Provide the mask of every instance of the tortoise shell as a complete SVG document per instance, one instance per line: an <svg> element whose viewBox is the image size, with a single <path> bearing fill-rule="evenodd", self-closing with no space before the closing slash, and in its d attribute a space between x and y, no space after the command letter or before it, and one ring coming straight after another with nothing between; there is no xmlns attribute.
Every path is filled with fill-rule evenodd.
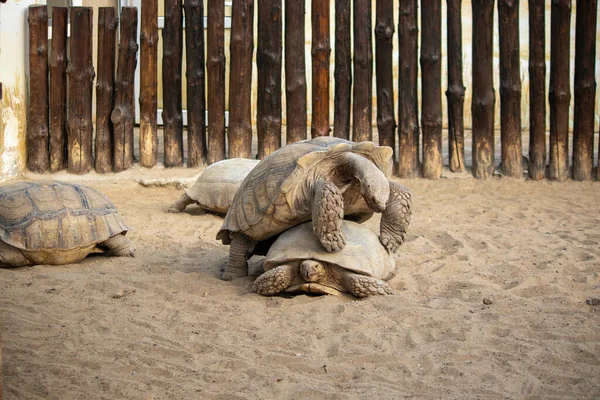
<svg viewBox="0 0 600 400"><path fill-rule="evenodd" d="M335 252L327 252L313 232L312 222L307 222L296 226L282 233L269 249L264 264L265 271L275 268L281 265L309 259L329 263L359 274L375 277L384 280L391 279L395 273L395 262L393 257L380 242L378 236L367 227L351 221L344 221L342 229L346 236L347 244L342 250Z"/></svg>
<svg viewBox="0 0 600 400"><path fill-rule="evenodd" d="M0 186L0 240L19 249L26 250L67 250L88 246L105 241L113 236L129 230L117 213L116 207L105 195L94 189L83 185L54 181L47 182L23 182Z"/></svg>
<svg viewBox="0 0 600 400"><path fill-rule="evenodd" d="M317 175L322 161L330 161L335 164L336 155L346 152L352 152L362 156L374 163L388 178L392 172L393 165L392 148L385 146L378 146L371 142L357 143L334 137L319 137L314 139L301 141L282 147L265 158L251 171L241 185L233 200L232 205L217 236L225 245L230 243L229 232L241 232L257 240L263 240L307 219L291 220L278 220L273 217L276 207L288 207L289 212L285 216L310 215L310 211L293 209L296 199L302 197L309 199L302 181L304 177ZM253 227L266 222L269 226L265 236L265 229L260 229L260 237L254 232ZM310 205L299 202L306 207Z"/></svg>

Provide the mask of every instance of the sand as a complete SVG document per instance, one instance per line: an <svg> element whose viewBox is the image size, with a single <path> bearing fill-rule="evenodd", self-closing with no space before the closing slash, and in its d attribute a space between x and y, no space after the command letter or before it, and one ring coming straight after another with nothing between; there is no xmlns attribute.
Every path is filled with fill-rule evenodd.
<svg viewBox="0 0 600 400"><path fill-rule="evenodd" d="M138 247L135 259L92 256L77 265L40 266L0 270L0 325L5 399L365 399L431 398L584 399L600 398L600 307L586 304L586 299L600 296L600 183L536 182L494 178L484 182L471 179L413 180L403 181L413 192L413 217L407 241L396 257L400 272L390 283L396 295L362 300L328 296L262 297L250 292L253 276L226 283L219 278L229 250L214 239L223 219L194 207L178 216L164 211L183 191L175 186L142 186L132 178L155 184L157 174L144 175L139 169L121 175L122 179L68 176L105 192L113 201L132 230L129 234ZM179 168L163 173L163 183L181 175L185 184L194 180L190 172ZM255 274L261 266L260 257L250 263ZM375 230L379 226L377 217L366 223Z"/></svg>

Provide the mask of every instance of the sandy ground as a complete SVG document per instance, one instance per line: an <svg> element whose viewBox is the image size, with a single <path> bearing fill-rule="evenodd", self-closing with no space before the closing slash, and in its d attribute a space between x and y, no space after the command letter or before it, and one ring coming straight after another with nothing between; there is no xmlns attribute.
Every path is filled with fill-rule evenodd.
<svg viewBox="0 0 600 400"><path fill-rule="evenodd" d="M390 283L397 294L364 300L326 296L262 297L250 292L253 276L226 283L218 279L229 250L214 239L223 219L194 208L182 215L167 214L166 207L183 193L179 187L140 186L132 178L149 182L159 176L191 182L196 171L178 169L148 173L136 168L114 178L60 176L82 182L105 192L117 205L137 246L136 258L89 257L78 265L30 267L0 270L0 333L2 344L5 399L359 399L434 398L587 399L600 398L600 308L585 304L587 298L600 297L600 183L534 182L496 178L481 182L471 178L403 181L413 192L413 217L408 240L397 256L399 273ZM261 267L260 257L250 263L255 271ZM376 230L378 218L366 223Z"/></svg>

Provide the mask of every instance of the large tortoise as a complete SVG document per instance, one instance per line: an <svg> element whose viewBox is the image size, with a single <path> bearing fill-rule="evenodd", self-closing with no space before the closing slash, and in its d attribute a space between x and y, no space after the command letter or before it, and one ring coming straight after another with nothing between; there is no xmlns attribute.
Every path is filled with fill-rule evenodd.
<svg viewBox="0 0 600 400"><path fill-rule="evenodd" d="M232 205L217 236L225 244L231 244L228 263L221 279L228 280L247 275L248 271L247 259L254 253L259 254L258 243L271 239L284 230L312 219L314 232L326 251L337 251L343 248L346 242L341 226L344 218L362 222L372 216L374 212L382 212L379 241L393 254L403 242L411 212L411 197L407 188L388 179L393 167L392 148L385 146L378 146L371 142L357 143L333 137L321 137L310 140L300 141L281 148L269 155L254 168L243 182L233 200Z"/></svg>
<svg viewBox="0 0 600 400"><path fill-rule="evenodd" d="M217 162L207 167L204 171L197 179L193 186L185 190L184 194L168 208L168 212L177 213L182 212L189 205L196 203L203 209L222 214L227 213L235 195L244 179L250 172L260 161L251 159L234 158Z"/></svg>
<svg viewBox="0 0 600 400"><path fill-rule="evenodd" d="M268 251L264 264L265 273L259 276L254 283L252 290L263 295L274 295L283 291L292 292L303 292L327 294L338 294L342 292L348 292L360 298L376 295L392 294L392 290L385 281L391 279L395 272L395 264L393 256L380 243L377 235L369 229L352 221L344 221L342 227L347 242L344 248L336 252L327 252L313 233L312 222L307 222L291 228L280 235Z"/></svg>
<svg viewBox="0 0 600 400"><path fill-rule="evenodd" d="M99 191L83 185L54 181L47 182L23 182L0 186L0 266L20 266L42 264L58 265L78 262L93 252L105 252L117 256L134 256L135 249L131 241L124 236L129 229L122 221L113 203Z"/></svg>

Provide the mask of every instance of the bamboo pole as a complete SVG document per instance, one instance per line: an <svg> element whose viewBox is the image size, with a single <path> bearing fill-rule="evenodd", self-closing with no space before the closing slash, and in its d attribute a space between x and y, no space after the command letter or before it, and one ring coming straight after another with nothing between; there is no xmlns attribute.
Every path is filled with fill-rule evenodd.
<svg viewBox="0 0 600 400"><path fill-rule="evenodd" d="M207 147L206 142L206 126L205 115L206 111L205 94L205 69L204 46L204 9L202 0L186 0L184 4L186 21L186 53L187 105L188 162L187 167L197 167L205 163Z"/></svg>
<svg viewBox="0 0 600 400"><path fill-rule="evenodd" d="M529 85L530 119L529 160L529 177L533 180L540 180L544 178L545 174L547 153L546 146L546 92L545 88L546 80L545 45L545 0L529 0L529 71L530 87Z"/></svg>
<svg viewBox="0 0 600 400"><path fill-rule="evenodd" d="M330 31L329 22L330 16L329 1L325 0L312 0L312 14L311 18L312 24L312 116L311 137L324 136L328 136L330 131L329 122L329 60L331 51L329 35Z"/></svg>
<svg viewBox="0 0 600 400"><path fill-rule="evenodd" d="M352 106L352 140L356 142L367 141L372 140L372 74L373 74L371 26L371 0L354 0L353 5L353 29L354 49L353 66L354 80Z"/></svg>
<svg viewBox="0 0 600 400"><path fill-rule="evenodd" d="M157 110L157 84L158 62L157 56L158 50L158 0L143 0L141 8L140 56L140 95L139 99L140 111L139 145L140 157L140 164L144 167L151 167L155 166L158 160Z"/></svg>
<svg viewBox="0 0 600 400"><path fill-rule="evenodd" d="M224 2L221 0L209 0L207 5L208 11L207 52L208 102L208 118L207 161L210 164L225 159L225 66L224 43Z"/></svg>
<svg viewBox="0 0 600 400"><path fill-rule="evenodd" d="M479 33L473 37L473 73L472 118L472 133L473 137L472 148L473 165L472 170L473 176L478 179L485 179L492 176L494 171L494 113L495 95L493 85L493 24L494 0L472 0L473 32Z"/></svg>
<svg viewBox="0 0 600 400"><path fill-rule="evenodd" d="M389 146L394 150L394 160L395 158L395 132L396 124L394 114L394 104L392 59L393 45L392 39L394 31L393 18L393 0L378 0L376 4L376 25L375 29L376 45L376 74L377 96L377 123L380 145Z"/></svg>
<svg viewBox="0 0 600 400"><path fill-rule="evenodd" d="M254 0L235 0L232 6L230 52L231 57L230 70L229 101L230 105L228 142L229 150L228 158L250 158L252 147L251 102L252 68L253 38Z"/></svg>
<svg viewBox="0 0 600 400"><path fill-rule="evenodd" d="M164 166L169 167L183 166L183 133L182 110L182 69L183 33L182 22L183 18L182 9L182 0L164 0L165 16L165 26L162 31L163 41L163 67L162 72L163 94L163 109L162 116L164 128Z"/></svg>
<svg viewBox="0 0 600 400"><path fill-rule="evenodd" d="M88 172L92 166L92 135L93 131L92 118L92 103L93 83L95 76L92 58L92 36L93 24L91 7L70 7L70 25L71 29L70 48L70 59L67 67L68 85L68 119L67 123L68 143L68 172L81 174Z"/></svg>
<svg viewBox="0 0 600 400"><path fill-rule="evenodd" d="M118 24L116 12L116 9L112 7L100 7L98 17L98 48L97 65L98 71L96 87L96 126L95 149L95 170L100 173L112 172L113 168L113 138L114 134L110 115L114 106L115 76L116 30Z"/></svg>
<svg viewBox="0 0 600 400"><path fill-rule="evenodd" d="M114 171L118 172L129 168L134 164L133 141L133 134L135 118L134 103L134 83L136 63L136 55L138 50L137 37L137 30L138 16L136 7L122 7L120 27L120 37L117 72L115 87L115 106L111 114L114 132Z"/></svg>
<svg viewBox="0 0 600 400"><path fill-rule="evenodd" d="M571 0L557 0L552 2L551 15L551 52L549 96L550 108L550 152L548 174L549 179L561 181L568 179L568 140L569 104L571 95L569 75L570 71L570 36Z"/></svg>
<svg viewBox="0 0 600 400"><path fill-rule="evenodd" d="M281 147L281 114L282 110L281 101L282 17L282 5L281 0L263 0L258 6L258 32L257 65L258 78L257 111L258 159L262 159Z"/></svg>
<svg viewBox="0 0 600 400"><path fill-rule="evenodd" d="M577 0L575 51L574 106L573 153L573 178L578 181L591 180L593 171L595 89L596 85L594 73L595 72L597 7L597 0Z"/></svg>
<svg viewBox="0 0 600 400"><path fill-rule="evenodd" d="M399 144L399 154L398 175L403 178L412 178L418 175L419 134L417 84L418 60L418 49L417 45L418 39L418 33L417 0L399 0L399 22L398 26L399 38L399 59L398 94Z"/></svg>
<svg viewBox="0 0 600 400"><path fill-rule="evenodd" d="M502 171L503 175L515 178L523 178L523 173L521 129L521 105L520 55L519 40L519 0L498 0L499 26L500 68L501 146Z"/></svg>
<svg viewBox="0 0 600 400"><path fill-rule="evenodd" d="M442 118L441 95L441 0L423 0L421 14L422 24L421 55L422 85L422 118L423 140L423 177L427 179L437 179L441 177L443 164L442 155Z"/></svg>
<svg viewBox="0 0 600 400"><path fill-rule="evenodd" d="M448 107L448 132L449 166L450 171L455 172L461 172L465 170L464 151L464 109L465 87L463 83L462 38L462 0L447 0L447 37L448 87L446 92Z"/></svg>
<svg viewBox="0 0 600 400"><path fill-rule="evenodd" d="M66 46L67 40L67 31L68 11L68 7L53 7L52 12L52 49L49 62L50 78L50 99L49 106L50 122L49 129L50 141L49 145L50 157L50 171L55 172L66 168L67 164L67 139L66 135L67 105L67 82L66 78L67 58Z"/></svg>
<svg viewBox="0 0 600 400"><path fill-rule="evenodd" d="M306 71L305 48L305 0L285 0L285 69L286 91L286 145L307 138L307 94Z"/></svg>
<svg viewBox="0 0 600 400"><path fill-rule="evenodd" d="M49 88L48 81L48 21L47 6L43 6L29 6L28 11L29 37L29 120L27 134L27 167L31 172L43 173L49 169L49 139L48 92Z"/></svg>

